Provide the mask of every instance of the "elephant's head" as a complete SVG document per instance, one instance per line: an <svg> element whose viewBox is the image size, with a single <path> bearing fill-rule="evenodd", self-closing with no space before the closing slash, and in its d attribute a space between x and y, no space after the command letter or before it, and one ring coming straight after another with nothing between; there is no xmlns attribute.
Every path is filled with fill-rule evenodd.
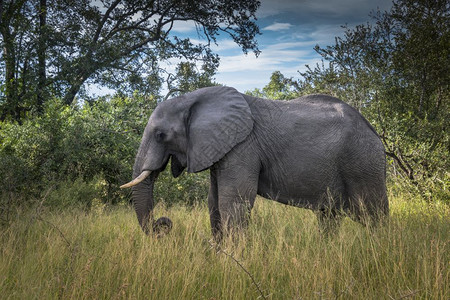
<svg viewBox="0 0 450 300"><path fill-rule="evenodd" d="M144 232L148 233L151 226L154 230L157 223L153 221L152 210L154 205L153 196L154 183L158 175L167 165L171 158L171 170L174 177L178 177L186 167L188 172L198 172L208 168L218 161L236 145L244 140L249 134L253 127L253 120L249 106L242 94L230 87L208 87L160 103L151 115L144 132L134 165L133 180L129 183L122 186L122 188L132 187L132 197L138 220ZM148 225L151 219L152 226ZM170 220L166 220L171 225Z"/></svg>

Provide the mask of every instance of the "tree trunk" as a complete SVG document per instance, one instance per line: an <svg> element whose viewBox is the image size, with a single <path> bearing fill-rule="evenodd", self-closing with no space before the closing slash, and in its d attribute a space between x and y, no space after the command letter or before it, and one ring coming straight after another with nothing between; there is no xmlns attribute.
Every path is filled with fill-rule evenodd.
<svg viewBox="0 0 450 300"><path fill-rule="evenodd" d="M67 105L71 105L74 101L76 96L84 83L92 74L94 72L93 69L95 69L94 64L90 59L85 59L85 62L81 64L77 67L77 71L73 72L75 78L70 82L70 86L64 96L64 103Z"/></svg>
<svg viewBox="0 0 450 300"><path fill-rule="evenodd" d="M45 91L46 83L46 54L45 56L46 48L46 44L47 40L46 33L47 4L47 0L40 0L39 15L39 29L38 56L38 75L37 98L37 104L36 102L38 112L41 113L43 109L43 105L46 95Z"/></svg>
<svg viewBox="0 0 450 300"><path fill-rule="evenodd" d="M73 102L83 83L77 82L73 84L72 84L65 95L64 96L64 103L67 105L71 105Z"/></svg>
<svg viewBox="0 0 450 300"><path fill-rule="evenodd" d="M24 110L19 106L18 91L18 83L16 77L16 71L17 61L15 45L15 34L11 30L11 20L17 18L26 0L10 1L7 2L0 0L0 33L2 38L3 56L5 63L5 83L3 87L4 91L5 99L0 116L0 120L4 120L9 117L20 122L21 112Z"/></svg>
<svg viewBox="0 0 450 300"><path fill-rule="evenodd" d="M3 46L3 58L5 62L5 97L6 99L1 116L1 120L3 120L9 115L16 119L20 117L16 113L16 109L18 105L17 100L17 83L15 79L16 59L13 37L11 35L8 28L2 28Z"/></svg>

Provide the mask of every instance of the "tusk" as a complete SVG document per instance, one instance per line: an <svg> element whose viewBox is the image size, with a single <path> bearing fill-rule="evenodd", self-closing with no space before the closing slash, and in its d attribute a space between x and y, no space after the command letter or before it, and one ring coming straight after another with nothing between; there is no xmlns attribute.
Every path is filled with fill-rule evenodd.
<svg viewBox="0 0 450 300"><path fill-rule="evenodd" d="M136 185L143 181L146 178L150 175L151 171L145 170L147 171L143 171L140 175L130 182L126 184L120 186L121 189L128 188Z"/></svg>

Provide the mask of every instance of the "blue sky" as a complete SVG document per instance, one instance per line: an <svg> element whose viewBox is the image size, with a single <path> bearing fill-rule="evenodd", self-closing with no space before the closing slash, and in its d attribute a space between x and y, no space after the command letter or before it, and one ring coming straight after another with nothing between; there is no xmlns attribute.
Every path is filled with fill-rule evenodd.
<svg viewBox="0 0 450 300"><path fill-rule="evenodd" d="M257 14L257 23L262 34L257 38L261 52L257 59L253 53L245 55L237 45L230 39L224 38L218 40L218 45L213 45L213 50L220 55L221 63L215 80L219 83L234 87L242 92L256 88L261 88L268 83L272 72L277 70L289 77L299 78L298 70L304 71L306 64L313 66L320 61L320 57L313 49L316 44L322 47L333 44L336 36L342 35L343 31L341 25L355 26L370 21L369 13L380 8L380 10L389 10L392 4L391 0L261 0L261 6ZM197 36L194 24L178 24L175 29L195 39Z"/></svg>
<svg viewBox="0 0 450 300"><path fill-rule="evenodd" d="M378 8L383 11L389 10L392 5L392 0L261 0L261 6L257 13L257 23L262 34L257 37L258 42L261 53L257 59L252 52L245 55L239 47L229 37L221 36L217 44L212 46L213 51L219 55L221 60L219 69L215 78L218 83L234 87L243 92L257 88L261 88L269 82L271 73L278 70L288 77L300 78L298 71L304 71L307 65L314 67L322 59L313 49L316 44L322 47L333 44L336 36L342 36L343 32L342 25L354 26L371 21L369 14ZM173 27L174 34L184 37L189 37L193 42L204 43L199 37L194 22L180 22ZM90 93L100 95L114 92L108 89L89 85ZM178 60L174 60L170 63L163 62L161 65L170 71L174 70Z"/></svg>

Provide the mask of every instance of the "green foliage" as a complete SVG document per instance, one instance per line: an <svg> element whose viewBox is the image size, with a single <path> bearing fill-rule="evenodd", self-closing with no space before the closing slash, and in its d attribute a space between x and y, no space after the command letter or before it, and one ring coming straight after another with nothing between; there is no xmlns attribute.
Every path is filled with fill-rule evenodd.
<svg viewBox="0 0 450 300"><path fill-rule="evenodd" d="M44 103L50 96L62 98L64 103L71 105L78 96L82 95L85 83L99 84L130 93L137 89L144 93L154 93L159 91L166 71L160 69L160 62L174 59L192 63L201 62L207 68L217 68L218 57L211 50L210 46L221 33L229 35L244 52L253 51L259 53L256 38L260 31L255 22L255 14L261 2L254 0L204 0L200 4L190 1L169 0L147 1L140 0L120 1L60 0L8 0L0 2L0 68L6 72L0 72L0 120L22 120L27 112L42 112ZM195 24L203 43L192 42L188 37L178 35L172 28L184 21L191 21Z"/></svg>
<svg viewBox="0 0 450 300"><path fill-rule="evenodd" d="M45 198L45 205L62 208L80 206L88 209L94 199L111 204L129 200L130 190L123 191L119 189L120 185L130 180L135 157L148 118L156 106L156 98L146 97L136 93L131 97L115 96L111 98L101 98L91 103L86 102L76 106L67 106L57 99L47 101L42 115L29 118L21 124L6 122L1 123L0 132L0 183L2 187L0 191L0 207L4 208L3 215L9 214L10 199L22 199L20 204L25 204L33 199ZM206 173L196 174L185 174L177 179L172 178L168 171L164 171L156 184L155 199L170 204L181 202L192 204L204 200L207 193L209 179Z"/></svg>
<svg viewBox="0 0 450 300"><path fill-rule="evenodd" d="M173 93L170 95L178 95L189 92L193 91L200 88L218 85L217 83L213 81L213 77L218 66L218 60L211 64L203 64L199 71L195 63L183 62L178 64L176 69L176 73L172 80L168 81L168 86Z"/></svg>
<svg viewBox="0 0 450 300"><path fill-rule="evenodd" d="M0 137L0 159L4 162L0 166L2 173L6 175L2 177L2 194L15 193L33 197L37 197L49 188L57 188L62 184L79 179L88 183L104 180L102 200L114 203L120 200L124 195L117 190L120 184L129 180L136 150L149 115L156 104L155 99L135 95L133 98L115 97L108 99L101 99L91 104L85 103L80 106L66 106L56 99L47 102L43 114L37 117L27 119L23 124L5 122L1 124Z"/></svg>
<svg viewBox="0 0 450 300"><path fill-rule="evenodd" d="M86 212L90 210L94 199L99 199L101 196L102 188L101 183L104 181L100 178L96 178L88 183L79 178L73 180L67 180L60 183L55 190L50 190L44 200L46 206L63 210L64 209L80 209Z"/></svg>
<svg viewBox="0 0 450 300"><path fill-rule="evenodd" d="M286 78L280 71L276 71L272 73L270 78L270 82L265 86L261 90L256 88L252 91L247 91L246 93L252 96L256 97L269 99L276 100L288 100L296 98L299 96L298 87L297 83L291 78Z"/></svg>
<svg viewBox="0 0 450 300"><path fill-rule="evenodd" d="M160 174L155 185L154 198L157 203L162 202L169 206L176 204L182 204L192 206L206 201L209 188L209 171L205 171L203 172L190 174L185 172L178 178L173 178L173 177L168 166L165 171Z"/></svg>

